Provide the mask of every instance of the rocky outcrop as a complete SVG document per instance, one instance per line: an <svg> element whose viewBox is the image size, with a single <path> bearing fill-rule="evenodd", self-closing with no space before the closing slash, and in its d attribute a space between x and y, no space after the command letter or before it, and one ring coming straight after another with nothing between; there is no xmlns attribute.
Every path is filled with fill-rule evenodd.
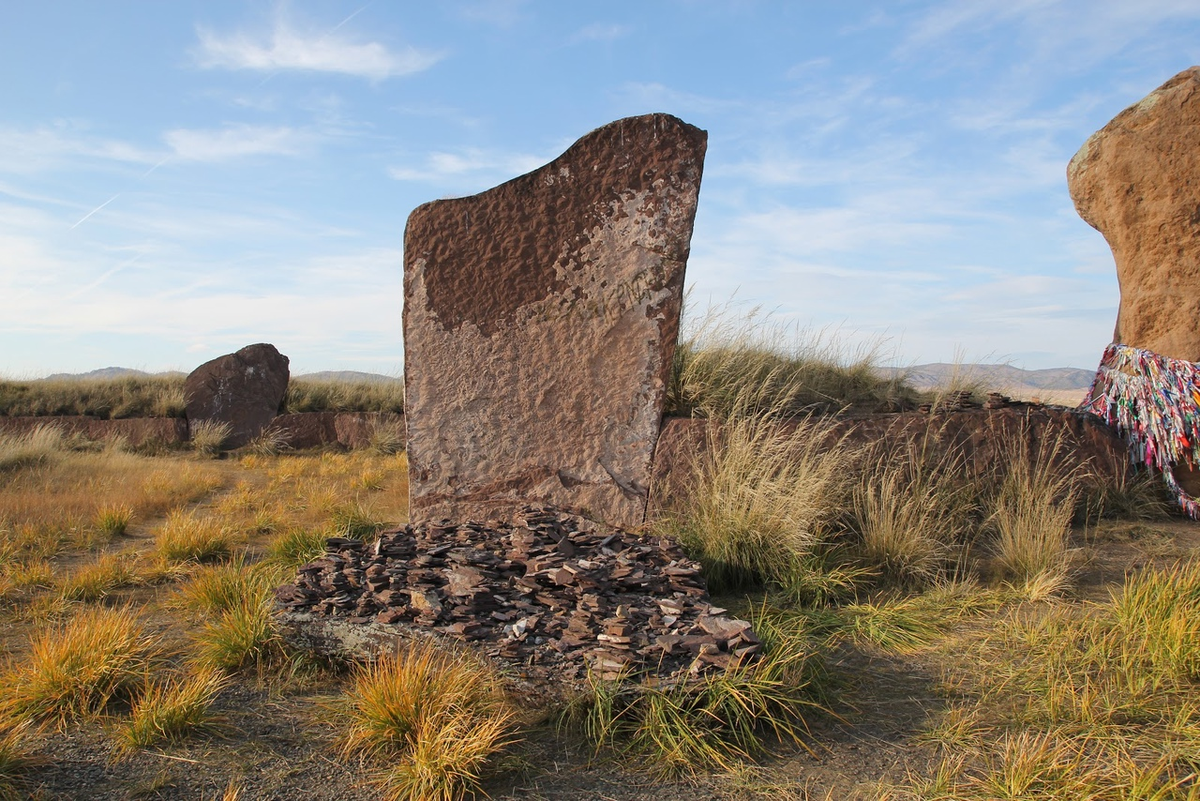
<svg viewBox="0 0 1200 801"><path fill-rule="evenodd" d="M1192 362L1200 361L1200 67L1193 67L1175 76L1139 102L1126 109L1088 139L1071 160L1067 172L1070 194L1081 217L1103 234L1114 254L1121 295L1113 341Z"/></svg>
<svg viewBox="0 0 1200 801"><path fill-rule="evenodd" d="M358 449L369 447L373 440L379 440L380 429L385 429L388 436L392 438L391 446L398 451L404 448L404 415L388 412L310 412L278 415L264 431L284 447L297 450L335 445L348 449Z"/></svg>
<svg viewBox="0 0 1200 801"><path fill-rule="evenodd" d="M247 346L234 353L219 357L201 365L188 376L185 383L186 413L189 423L208 420L230 424L232 431L223 446L230 448L241 447L259 436L276 415L283 400L289 380L289 360L272 345L263 343Z"/></svg>
<svg viewBox="0 0 1200 801"><path fill-rule="evenodd" d="M425 204L411 213L405 235L405 388L412 521L483 519L503 515L529 501L544 502L629 528L644 518L651 464L678 327L684 277L706 145L706 133L669 115L656 114L617 121L590 133L549 165L476 196Z"/></svg>
<svg viewBox="0 0 1200 801"><path fill-rule="evenodd" d="M17 417L0 417L0 434L11 435L25 434L41 427L56 427L68 436L77 436L90 441L107 441L122 440L128 445L135 448L170 447L180 445L187 440L188 431L186 421L180 418L130 418L109 420L83 416L21 416Z"/></svg>

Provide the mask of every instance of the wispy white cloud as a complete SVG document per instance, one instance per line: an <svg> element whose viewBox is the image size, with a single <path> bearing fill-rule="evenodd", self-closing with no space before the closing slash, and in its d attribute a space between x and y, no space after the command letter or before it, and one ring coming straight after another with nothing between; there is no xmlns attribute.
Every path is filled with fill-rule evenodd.
<svg viewBox="0 0 1200 801"><path fill-rule="evenodd" d="M194 53L197 65L206 68L243 69L271 72L288 70L337 73L377 80L414 74L428 69L443 57L441 53L409 46L390 48L377 41L357 42L337 32L337 28L324 33L300 32L282 18L276 20L273 29L265 36L239 32L221 34L202 27L197 28L198 44Z"/></svg>
<svg viewBox="0 0 1200 801"><path fill-rule="evenodd" d="M476 183L481 180L507 179L533 170L549 162L549 158L520 153L503 153L474 148L468 148L455 152L435 152L428 154L423 165L417 167L403 166L393 166L388 169L389 176L399 181L418 181L432 183L451 182L458 186L466 179Z"/></svg>
<svg viewBox="0 0 1200 801"><path fill-rule="evenodd" d="M633 30L632 26L613 23L592 23L582 28L571 37L572 42L601 42L614 41L630 34Z"/></svg>
<svg viewBox="0 0 1200 801"><path fill-rule="evenodd" d="M1154 28L1175 20L1200 19L1200 6L1190 0L1143 0L1133 3L1123 0L978 0L970 3L948 0L917 17L896 52L903 57L911 57L934 48L957 47L964 56L974 47L969 35L993 30L996 26L1012 23L1021 27L1021 37L1036 62L1052 60L1071 70L1077 70L1122 51ZM1026 61L1022 66L1036 75L1037 64Z"/></svg>
<svg viewBox="0 0 1200 801"><path fill-rule="evenodd" d="M123 141L94 136L76 126L66 122L56 125L47 125L24 129L10 126L0 127L0 172L14 174L31 174L43 170L75 165L81 160L118 163L153 164L163 155Z"/></svg>
<svg viewBox="0 0 1200 801"><path fill-rule="evenodd" d="M176 129L164 133L164 139L177 157L186 161L219 162L242 157L260 155L283 156L300 156L312 151L315 135L288 127L271 127L244 125L230 125L219 129Z"/></svg>

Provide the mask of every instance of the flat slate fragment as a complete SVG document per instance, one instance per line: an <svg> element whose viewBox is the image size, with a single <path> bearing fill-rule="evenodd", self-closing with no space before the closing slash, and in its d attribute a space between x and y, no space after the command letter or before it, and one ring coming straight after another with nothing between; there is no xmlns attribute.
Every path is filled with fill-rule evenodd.
<svg viewBox="0 0 1200 801"><path fill-rule="evenodd" d="M411 517L415 524L439 519L481 519L508 514L529 500L556 505L619 526L634 527L644 520L651 465L678 328L683 285L707 139L706 133L669 115L655 114L619 120L589 133L551 164L475 196L426 204L412 212L405 233L404 337Z"/></svg>

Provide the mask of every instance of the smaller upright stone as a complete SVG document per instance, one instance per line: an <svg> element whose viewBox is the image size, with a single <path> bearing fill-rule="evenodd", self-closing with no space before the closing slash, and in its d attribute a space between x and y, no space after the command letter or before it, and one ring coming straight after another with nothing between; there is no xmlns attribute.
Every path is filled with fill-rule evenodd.
<svg viewBox="0 0 1200 801"><path fill-rule="evenodd" d="M229 423L233 430L224 445L231 448L243 446L256 438L275 417L286 392L289 379L289 360L271 344L261 343L244 347L235 353L222 356L201 365L188 376L185 383L186 415L189 423L204 420Z"/></svg>
<svg viewBox="0 0 1200 801"><path fill-rule="evenodd" d="M1092 135L1071 160L1067 170L1069 191L1080 216L1103 234L1114 254L1120 289L1120 301L1113 341L1185 361L1200 362L1200 67L1193 67L1178 74Z"/></svg>

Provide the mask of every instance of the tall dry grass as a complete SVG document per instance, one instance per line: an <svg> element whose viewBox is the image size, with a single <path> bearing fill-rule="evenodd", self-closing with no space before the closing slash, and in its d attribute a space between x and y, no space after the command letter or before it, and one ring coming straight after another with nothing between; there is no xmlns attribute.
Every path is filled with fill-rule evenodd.
<svg viewBox="0 0 1200 801"><path fill-rule="evenodd" d="M104 419L147 417L184 417L186 406L183 375L133 376L111 379L67 379L20 381L0 380L0 416L48 416L83 415ZM280 412L320 412L325 411L366 412L379 411L404 412L402 379L375 381L319 380L299 378L290 381Z"/></svg>
<svg viewBox="0 0 1200 801"><path fill-rule="evenodd" d="M184 376L133 376L117 379L102 379L11 381L0 381L0 416L45 416L84 415L105 419L144 417L182 417L185 411Z"/></svg>
<svg viewBox="0 0 1200 801"><path fill-rule="evenodd" d="M754 396L763 407L790 416L836 412L849 407L883 411L914 407L917 393L905 384L902 375L885 377L878 368L881 345L847 346L835 337L814 333L771 320L756 308L746 312L728 306L710 308L677 345L666 400L666 414L680 416L702 415L723 418L744 411L747 397Z"/></svg>
<svg viewBox="0 0 1200 801"><path fill-rule="evenodd" d="M948 577L963 568L973 536L974 515L980 502L978 489L965 477L965 461L960 450L939 446L934 431L924 437L899 443L886 440L865 451L861 459L864 465L854 489L853 520L859 539L855 549L858 556L886 585L924 587Z"/></svg>
<svg viewBox="0 0 1200 801"><path fill-rule="evenodd" d="M369 381L323 380L299 378L290 380L283 404L283 411L289 413L335 411L342 412L387 412L404 413L404 385L402 379Z"/></svg>
<svg viewBox="0 0 1200 801"><path fill-rule="evenodd" d="M769 415L745 415L709 427L709 454L696 465L693 489L683 510L665 521L664 526L702 565L711 590L717 594L764 586L798 597L809 595L835 574L818 568L821 549L827 544L849 497L852 453L846 446L836 443L829 420L812 417L785 423Z"/></svg>
<svg viewBox="0 0 1200 801"><path fill-rule="evenodd" d="M1059 457L1064 446L1061 439L1033 443L1022 434L1007 444L1005 472L995 496L987 524L994 533L994 547L997 566L1002 573L1017 584L1056 586L1065 584L1069 577L1071 557L1069 551L1070 528L1080 493L1079 481L1080 471L1067 468Z"/></svg>

